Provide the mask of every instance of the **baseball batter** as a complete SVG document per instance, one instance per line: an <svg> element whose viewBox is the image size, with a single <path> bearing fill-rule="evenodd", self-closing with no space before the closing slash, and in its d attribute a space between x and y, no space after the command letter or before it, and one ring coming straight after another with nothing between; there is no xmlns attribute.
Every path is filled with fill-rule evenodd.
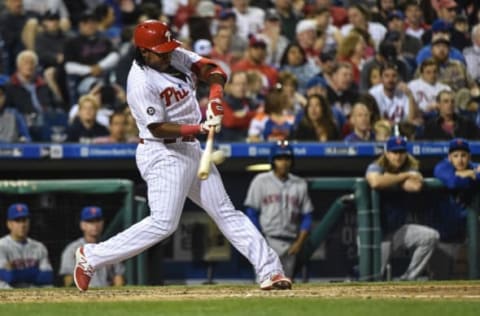
<svg viewBox="0 0 480 316"><path fill-rule="evenodd" d="M296 256L302 248L311 226L313 205L308 194L307 182L303 179L290 173L293 162L293 149L285 142L280 142L271 148L271 157L272 171L257 175L251 182L245 202L247 213L252 221L264 234L270 246L277 252L283 265L286 276L292 278L295 270Z"/></svg>
<svg viewBox="0 0 480 316"><path fill-rule="evenodd" d="M0 288L44 286L53 284L53 273L51 265L48 258L48 252L46 247L41 242L28 238L30 223L30 213L27 205L20 203L10 205L7 211L7 226L10 234L0 239Z"/></svg>
<svg viewBox="0 0 480 316"><path fill-rule="evenodd" d="M184 203L187 197L200 206L211 216L227 239L253 264L262 289L291 289L291 282L284 274L279 258L244 214L234 208L225 190L218 170L212 165L210 176L202 182L196 176L202 150L195 134L208 132L211 127L218 133L221 127L223 112L221 105L226 77L223 71L212 61L180 47L181 43L173 38L166 24L155 20L148 20L137 25L134 32L134 41L136 48L135 60L131 67L127 82L127 100L137 124L141 140L136 153L137 166L148 187L148 198L151 214L145 219L106 241L98 244L87 244L77 250L74 277L75 285L82 291L87 290L94 271L108 264L119 262L136 255L169 236L176 230ZM207 82L210 88L206 122L201 123L201 113L195 94L198 79Z"/></svg>

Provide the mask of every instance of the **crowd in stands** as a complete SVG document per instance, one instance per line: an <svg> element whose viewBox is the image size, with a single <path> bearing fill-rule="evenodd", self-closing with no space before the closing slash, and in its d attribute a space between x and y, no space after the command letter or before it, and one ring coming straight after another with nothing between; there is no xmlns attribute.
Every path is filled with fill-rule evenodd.
<svg viewBox="0 0 480 316"><path fill-rule="evenodd" d="M156 18L168 23L175 37L187 48L216 61L229 75L224 102L225 112L224 127L218 139L223 141L256 142L288 139L303 141L383 141L396 130L409 139L447 140L458 137L474 140L480 138L480 3L472 0L135 0L2 0L0 7L0 142L47 142L116 143L137 141L135 126L126 102L126 78L136 50L132 43L133 29L138 22ZM205 87L198 86L197 95L201 105L206 103Z"/></svg>

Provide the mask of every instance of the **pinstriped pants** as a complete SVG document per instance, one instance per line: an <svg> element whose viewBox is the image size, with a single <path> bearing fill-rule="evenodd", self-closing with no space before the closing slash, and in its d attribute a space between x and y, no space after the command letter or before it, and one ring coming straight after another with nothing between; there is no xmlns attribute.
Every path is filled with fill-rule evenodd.
<svg viewBox="0 0 480 316"><path fill-rule="evenodd" d="M178 226L184 203L187 197L204 209L215 222L225 236L241 254L245 256L254 266L257 277L260 282L275 273L284 273L278 256L267 244L265 240L248 218L241 212L235 209L225 190L221 177L216 167L212 165L208 179L201 181L196 176L202 151L199 142L184 142L165 144L155 141L146 141L137 147L136 158L137 166L148 187L148 199L151 212L149 216L109 239L98 244L89 244L84 247L84 252L90 265L96 268L109 264L119 262L134 256L166 238L174 232Z"/></svg>

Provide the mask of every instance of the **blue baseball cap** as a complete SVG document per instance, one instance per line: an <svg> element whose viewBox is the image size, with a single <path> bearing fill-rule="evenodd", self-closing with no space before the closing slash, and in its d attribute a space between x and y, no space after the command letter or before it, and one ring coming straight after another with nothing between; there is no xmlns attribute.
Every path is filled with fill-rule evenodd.
<svg viewBox="0 0 480 316"><path fill-rule="evenodd" d="M467 152L470 153L470 149L469 144L465 139L461 138L453 138L449 143L449 153L450 153L457 150L462 150Z"/></svg>
<svg viewBox="0 0 480 316"><path fill-rule="evenodd" d="M406 151L407 149L407 143L405 138L400 136L393 136L389 138L386 143L386 151L394 152L397 151Z"/></svg>
<svg viewBox="0 0 480 316"><path fill-rule="evenodd" d="M81 221L90 221L100 219L104 218L103 217L103 213L101 208L97 206L86 206L88 207L84 207L81 212Z"/></svg>
<svg viewBox="0 0 480 316"><path fill-rule="evenodd" d="M405 16L402 11L398 10L394 10L387 15L387 20L390 21L396 18L402 20L406 19L405 18Z"/></svg>
<svg viewBox="0 0 480 316"><path fill-rule="evenodd" d="M7 216L7 220L15 220L21 218L25 218L30 216L30 213L27 205L22 203L17 203L13 204L8 207Z"/></svg>
<svg viewBox="0 0 480 316"><path fill-rule="evenodd" d="M451 27L451 24L441 19L438 19L434 21L431 27L432 32L434 33L439 32L449 32Z"/></svg>

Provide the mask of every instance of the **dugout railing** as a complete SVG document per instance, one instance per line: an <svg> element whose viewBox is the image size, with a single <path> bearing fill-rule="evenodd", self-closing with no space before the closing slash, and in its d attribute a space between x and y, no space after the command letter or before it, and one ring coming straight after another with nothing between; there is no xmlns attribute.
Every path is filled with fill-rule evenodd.
<svg viewBox="0 0 480 316"><path fill-rule="evenodd" d="M467 245L468 267L468 275L469 279L477 279L479 276L479 269L478 262L479 258L478 239L478 227L480 203L480 188L478 188L471 203L467 207L467 218L466 225ZM372 268L374 280L381 280L381 251L382 233L380 223L380 199L381 191L377 190L371 190L371 207L372 238L373 245L372 250ZM424 181L424 185L422 190L428 190L440 193L441 191L446 189L444 185L436 178L426 178Z"/></svg>

